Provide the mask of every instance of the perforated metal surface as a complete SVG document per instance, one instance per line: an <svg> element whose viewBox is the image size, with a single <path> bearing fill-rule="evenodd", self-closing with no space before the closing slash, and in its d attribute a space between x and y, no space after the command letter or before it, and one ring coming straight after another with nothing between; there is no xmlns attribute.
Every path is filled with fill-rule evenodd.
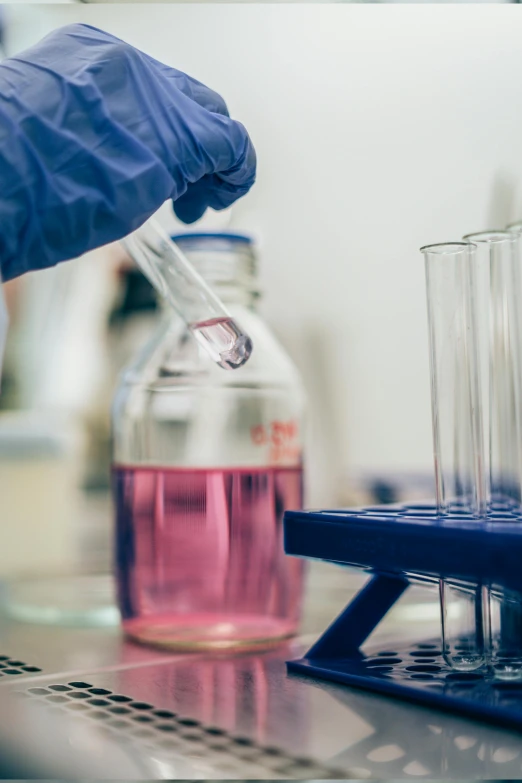
<svg viewBox="0 0 522 783"><path fill-rule="evenodd" d="M2 654L4 655L0 655L0 678L5 677L11 677L19 675L35 674L39 673L43 670L36 666L28 664L27 663L16 658L12 658L8 655Z"/></svg>
<svg viewBox="0 0 522 783"><path fill-rule="evenodd" d="M90 752L103 752L91 743L94 729L116 747L131 746L132 759L146 770L141 779L258 779L387 778L490 779L522 778L522 743L519 735L463 720L444 713L422 709L395 700L315 680L284 676L284 661L289 651L281 652L281 661L241 657L233 660L197 661L190 657L167 664L142 666L68 677L28 674L26 679L5 677L3 691L24 693L22 704L37 707L43 716L64 717L66 723L57 725L53 735L68 745L72 726L84 729ZM369 665L390 667L386 660L398 647L383 648L367 659ZM434 648L416 648L426 654L405 665L432 666ZM18 727L20 735L26 736L26 721ZM308 756L306 762L293 763L296 756ZM438 674L414 671L410 674Z"/></svg>
<svg viewBox="0 0 522 783"><path fill-rule="evenodd" d="M225 774L237 773L251 778L268 779L308 779L312 777L323 779L337 779L346 777L346 770L320 764L309 758L293 756L278 747L259 745L248 737L233 735L217 727L203 725L197 720L180 716L168 710L158 709L152 704L135 700L129 696L113 692L106 688L96 687L86 681L71 681L66 683L54 683L43 686L33 686L17 692L18 696L34 700L45 710L67 712L83 719L99 722L104 730L140 743L149 752L153 750L168 755L181 756L206 762L213 771Z"/></svg>

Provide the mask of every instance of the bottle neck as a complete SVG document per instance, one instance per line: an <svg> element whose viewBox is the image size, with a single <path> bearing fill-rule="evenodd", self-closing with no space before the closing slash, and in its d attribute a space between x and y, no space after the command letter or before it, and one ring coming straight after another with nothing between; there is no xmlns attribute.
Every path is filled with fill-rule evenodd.
<svg viewBox="0 0 522 783"><path fill-rule="evenodd" d="M257 275L257 259L254 251L250 244L244 243L233 243L225 237L206 237L200 238L194 237L188 240L178 240L180 248L194 268L222 301L226 305L232 306L237 305L253 310L257 310L257 303L260 297Z"/></svg>
<svg viewBox="0 0 522 783"><path fill-rule="evenodd" d="M259 293L248 290L238 285L227 284L229 285L212 285L212 287L225 306L240 306L248 309L254 312L258 311L258 304L261 298ZM159 300L159 307L164 315L168 317L168 314L173 312L172 307L166 298L161 297Z"/></svg>

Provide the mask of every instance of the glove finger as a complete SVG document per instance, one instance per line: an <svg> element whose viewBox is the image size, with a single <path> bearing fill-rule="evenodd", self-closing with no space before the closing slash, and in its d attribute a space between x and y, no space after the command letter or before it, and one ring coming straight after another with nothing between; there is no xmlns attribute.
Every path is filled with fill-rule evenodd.
<svg viewBox="0 0 522 783"><path fill-rule="evenodd" d="M188 182L186 191L174 203L174 210L179 219L186 223L193 223L202 216L208 207L218 210L225 209L250 190L255 181L256 173L256 156L254 148L246 130L242 124L227 117L206 114L202 119L201 133L198 143L201 162L199 178Z"/></svg>
<svg viewBox="0 0 522 783"><path fill-rule="evenodd" d="M207 175L195 183L189 185L185 193L173 203L174 212L181 221L188 224L193 223L202 217L208 207L218 211L225 209L248 192L250 186L239 187L226 183L217 175Z"/></svg>
<svg viewBox="0 0 522 783"><path fill-rule="evenodd" d="M200 179L206 175L218 175L223 182L236 187L250 189L255 180L256 168L256 155L253 145L245 128L240 122L221 115L205 112L191 124L195 132L196 146L196 153L199 158L199 165L193 169L199 173L189 181L193 182Z"/></svg>

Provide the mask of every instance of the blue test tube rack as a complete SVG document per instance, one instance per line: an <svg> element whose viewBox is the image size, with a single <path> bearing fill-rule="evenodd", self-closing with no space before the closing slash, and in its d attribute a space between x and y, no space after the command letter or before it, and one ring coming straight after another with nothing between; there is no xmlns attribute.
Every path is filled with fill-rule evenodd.
<svg viewBox="0 0 522 783"><path fill-rule="evenodd" d="M284 517L285 550L288 555L316 559L362 569L372 577L302 659L287 662L288 672L370 690L501 725L522 730L522 681L495 681L486 670L475 672L454 672L443 660L440 639L393 647L366 654L361 649L372 632L412 582L450 580L492 586L522 595L522 518L506 506L493 509L485 522L472 521L463 513L444 518L438 517L434 504L418 504L317 511L287 511Z"/></svg>

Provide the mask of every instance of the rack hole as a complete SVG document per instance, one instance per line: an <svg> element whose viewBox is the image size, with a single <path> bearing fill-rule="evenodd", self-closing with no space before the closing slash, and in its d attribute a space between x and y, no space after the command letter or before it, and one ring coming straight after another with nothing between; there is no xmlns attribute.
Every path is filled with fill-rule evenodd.
<svg viewBox="0 0 522 783"><path fill-rule="evenodd" d="M366 664L370 666L373 665L393 665L401 663L403 659L396 657L391 657L387 658L383 657L381 658L375 658L367 660Z"/></svg>
<svg viewBox="0 0 522 783"><path fill-rule="evenodd" d="M435 656L441 655L442 651L437 649L431 650L420 650L420 649L409 653L412 657L421 658L429 658Z"/></svg>
<svg viewBox="0 0 522 783"><path fill-rule="evenodd" d="M503 655L497 655L495 660L500 663L511 662L515 659L520 659L520 654L516 651L504 651Z"/></svg>
<svg viewBox="0 0 522 783"><path fill-rule="evenodd" d="M106 689L93 687L89 689L90 693L94 694L95 695L110 695L111 691Z"/></svg>
<svg viewBox="0 0 522 783"><path fill-rule="evenodd" d="M464 683L465 682L476 682L482 680L483 676L479 674L471 672L452 672L446 675L446 680L452 682Z"/></svg>
<svg viewBox="0 0 522 783"><path fill-rule="evenodd" d="M129 705L129 706L136 710L144 711L151 710L152 710L152 705L146 703L140 702L134 702Z"/></svg>
<svg viewBox="0 0 522 783"><path fill-rule="evenodd" d="M165 710L156 710L152 713L157 717L166 719L171 718L175 718L176 714L172 712Z"/></svg>
<svg viewBox="0 0 522 783"><path fill-rule="evenodd" d="M426 673L430 673L439 672L442 668L440 666L432 664L417 664L419 665L414 665L406 667L406 671L411 672Z"/></svg>
<svg viewBox="0 0 522 783"><path fill-rule="evenodd" d="M132 701L131 697L127 697L122 695L112 695L108 697L111 701L121 703L127 703Z"/></svg>

